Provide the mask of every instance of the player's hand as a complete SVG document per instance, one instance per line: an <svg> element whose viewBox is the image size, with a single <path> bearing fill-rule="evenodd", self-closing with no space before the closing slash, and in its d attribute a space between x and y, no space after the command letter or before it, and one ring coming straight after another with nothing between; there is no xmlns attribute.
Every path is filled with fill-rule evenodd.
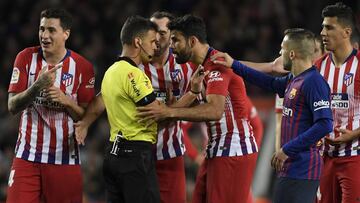
<svg viewBox="0 0 360 203"><path fill-rule="evenodd" d="M74 122L75 130L75 137L78 144L85 145L85 139L87 135L88 131L88 125L85 124L85 122L80 120L81 121L79 121L75 123Z"/></svg>
<svg viewBox="0 0 360 203"><path fill-rule="evenodd" d="M169 117L171 109L172 108L167 107L164 103L157 101L156 104L139 107L137 107L137 112L138 110L137 117L139 118L138 122L141 123L146 123L146 126L149 126L155 122L159 122Z"/></svg>
<svg viewBox="0 0 360 203"><path fill-rule="evenodd" d="M201 65L200 64L194 73L191 78L191 90L194 92L201 92L203 87L203 81L205 77L209 72L210 71L204 71L204 67Z"/></svg>
<svg viewBox="0 0 360 203"><path fill-rule="evenodd" d="M272 73L283 75L289 73L289 71L285 70L283 64L283 60L282 56L280 56L276 58L272 63Z"/></svg>
<svg viewBox="0 0 360 203"><path fill-rule="evenodd" d="M167 88L166 91L166 105L170 106L171 105L175 103L176 103L176 98L173 94L173 90L170 86L170 88Z"/></svg>
<svg viewBox="0 0 360 203"><path fill-rule="evenodd" d="M61 65L63 64L59 64L49 70L49 65L43 66L38 75L38 77L34 84L38 85L41 90L44 89L51 87L54 84L56 76L56 71L63 66Z"/></svg>
<svg viewBox="0 0 360 203"><path fill-rule="evenodd" d="M66 106L68 105L70 97L66 96L64 92L59 88L54 86L48 87L45 91L46 98L54 102L58 102L63 105Z"/></svg>
<svg viewBox="0 0 360 203"><path fill-rule="evenodd" d="M271 166L278 172L283 171L284 169L284 164L285 162L288 158L288 156L283 152L282 147L280 150L274 153L271 161Z"/></svg>
<svg viewBox="0 0 360 203"><path fill-rule="evenodd" d="M218 52L216 53L210 57L211 61L213 61L214 64L217 64L222 65L226 67L231 68L234 61L234 59L228 54L224 52Z"/></svg>
<svg viewBox="0 0 360 203"><path fill-rule="evenodd" d="M331 145L338 145L349 142L353 140L358 137L359 137L358 130L353 131L346 129L335 128L334 131L338 132L339 134L339 136L335 138L325 137L325 142L326 142Z"/></svg>

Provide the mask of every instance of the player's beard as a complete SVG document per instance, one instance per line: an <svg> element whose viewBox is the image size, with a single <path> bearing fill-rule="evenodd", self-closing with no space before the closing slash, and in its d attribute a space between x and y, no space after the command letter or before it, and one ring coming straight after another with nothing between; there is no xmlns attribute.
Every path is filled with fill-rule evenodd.
<svg viewBox="0 0 360 203"><path fill-rule="evenodd" d="M175 55L176 53L176 55L175 59L178 64L182 64L188 62L190 60L192 53L190 47L185 47L184 49L179 51L180 52L174 52Z"/></svg>
<svg viewBox="0 0 360 203"><path fill-rule="evenodd" d="M290 71L291 71L292 67L292 60L291 62L290 58L288 58L284 57L283 60L283 66L285 70Z"/></svg>

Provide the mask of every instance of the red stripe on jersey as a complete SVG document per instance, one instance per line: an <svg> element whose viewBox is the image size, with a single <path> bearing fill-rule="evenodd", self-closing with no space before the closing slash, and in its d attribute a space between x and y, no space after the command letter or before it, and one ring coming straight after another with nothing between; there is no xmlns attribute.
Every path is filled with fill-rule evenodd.
<svg viewBox="0 0 360 203"><path fill-rule="evenodd" d="M164 73L164 69L162 68L160 69L156 69L156 70L158 77L159 87L160 91L166 91L165 78Z"/></svg>
<svg viewBox="0 0 360 203"><path fill-rule="evenodd" d="M169 134L169 128L167 127L165 127L163 131L163 146L162 151L164 159L165 158L169 158L168 146L167 142L168 142L170 137Z"/></svg>
<svg viewBox="0 0 360 203"><path fill-rule="evenodd" d="M331 62L331 58L329 57L328 56L326 62L325 67L325 71L323 76L326 81L328 81L330 69Z"/></svg>
<svg viewBox="0 0 360 203"><path fill-rule="evenodd" d="M334 75L333 82L334 80L333 85L333 92L338 92L338 88L339 76L339 69L341 69L336 67L334 70Z"/></svg>
<svg viewBox="0 0 360 203"><path fill-rule="evenodd" d="M142 65L144 65L144 71L146 75L147 75L150 80L151 83L152 81L153 80L151 76L152 76L149 65L148 63Z"/></svg>
<svg viewBox="0 0 360 203"><path fill-rule="evenodd" d="M27 118L26 130L25 139L26 143L24 147L24 151L22 157L22 158L27 159L29 156L31 136L32 128L32 116L33 116L31 112L29 112L27 116L28 120Z"/></svg>
<svg viewBox="0 0 360 203"><path fill-rule="evenodd" d="M63 135L63 146L62 160L62 164L68 164L69 162L69 140L68 142L69 137L66 132L70 131L69 130L68 121L69 120L68 115L65 114L62 121Z"/></svg>
<svg viewBox="0 0 360 203"><path fill-rule="evenodd" d="M224 152L227 152L226 156L227 155L228 155L230 150L231 142L231 138L234 130L233 119L233 115L231 115L231 111L229 106L227 104L225 107L225 115L227 130L225 137L224 144L227 148L227 149L223 151L223 155L225 155ZM243 128L242 123L240 124L238 124L240 131L240 126ZM241 131L243 131L243 129L242 128Z"/></svg>
<svg viewBox="0 0 360 203"><path fill-rule="evenodd" d="M184 86L183 88L184 92L187 92L187 90L189 91L190 89L187 89L191 86L189 81L187 80L191 79L187 77L188 73L188 68L187 64L180 64L180 65L182 68L184 76Z"/></svg>
<svg viewBox="0 0 360 203"><path fill-rule="evenodd" d="M49 151L48 162L51 163L55 163L55 158L56 146L56 142L57 138L56 137L57 135L55 121L54 116L55 112L53 111L48 112L52 115L49 120L50 120L50 140Z"/></svg>

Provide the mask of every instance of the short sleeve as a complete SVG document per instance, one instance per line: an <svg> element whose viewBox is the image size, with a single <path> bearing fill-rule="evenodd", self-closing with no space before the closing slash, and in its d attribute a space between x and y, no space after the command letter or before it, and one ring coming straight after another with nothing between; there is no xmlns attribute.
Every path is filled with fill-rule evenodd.
<svg viewBox="0 0 360 203"><path fill-rule="evenodd" d="M216 65L208 65L212 67L205 67L205 69L210 71L208 75L207 74L206 89L206 93L207 95L212 94L227 96L228 94L229 85L231 78L234 75L231 69L226 68L222 66Z"/></svg>
<svg viewBox="0 0 360 203"><path fill-rule="evenodd" d="M325 80L324 80L320 74L316 74L309 78L304 83L303 90L306 100L313 114L313 122L315 122L320 119L326 118L327 119L332 119L332 112L330 106L330 90L329 86Z"/></svg>
<svg viewBox="0 0 360 203"><path fill-rule="evenodd" d="M95 92L94 85L95 87L95 77L94 72L93 65L87 62L83 64L81 68L82 72L81 73L81 82L77 93L78 95L78 103L88 103L94 98Z"/></svg>
<svg viewBox="0 0 360 203"><path fill-rule="evenodd" d="M18 93L23 91L27 89L28 77L28 69L30 61L27 53L26 50L21 51L23 52L18 53L15 60L9 86L8 92L11 93Z"/></svg>
<svg viewBox="0 0 360 203"><path fill-rule="evenodd" d="M127 73L127 75L125 83L127 94L132 98L135 103L139 102L141 99L150 94L154 91L152 87L151 82L144 72L138 69L135 69Z"/></svg>

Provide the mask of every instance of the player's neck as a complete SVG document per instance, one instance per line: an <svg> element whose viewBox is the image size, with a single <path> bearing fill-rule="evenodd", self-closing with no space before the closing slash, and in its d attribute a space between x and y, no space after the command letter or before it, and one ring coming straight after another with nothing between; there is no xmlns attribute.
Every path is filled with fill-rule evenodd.
<svg viewBox="0 0 360 203"><path fill-rule="evenodd" d="M140 50L129 46L127 45L123 45L123 49L121 55L121 57L127 57L131 59L136 65L139 65L141 62Z"/></svg>
<svg viewBox="0 0 360 203"><path fill-rule="evenodd" d="M164 68L163 67L166 63L168 59L169 55L169 48L167 48L166 51L159 56L154 56L151 62L151 64L157 68L158 69Z"/></svg>
<svg viewBox="0 0 360 203"><path fill-rule="evenodd" d="M197 65L199 65L203 64L204 60L205 60L210 46L207 44L198 43L193 49L193 55L191 56L190 61Z"/></svg>
<svg viewBox="0 0 360 203"><path fill-rule="evenodd" d="M349 56L352 53L353 49L353 48L350 42L348 43L344 43L344 45L343 46L339 46L336 50L332 51L333 55L332 59L334 63L335 67L341 67L341 66Z"/></svg>
<svg viewBox="0 0 360 203"><path fill-rule="evenodd" d="M60 48L57 52L52 53L44 51L43 51L42 55L43 53L43 58L44 58L47 64L51 65L55 65L61 62L64 58L67 52L66 48L64 46L61 50Z"/></svg>
<svg viewBox="0 0 360 203"><path fill-rule="evenodd" d="M294 76L296 76L300 74L308 69L312 67L312 61L310 60L294 60L293 62L292 69L291 71Z"/></svg>

